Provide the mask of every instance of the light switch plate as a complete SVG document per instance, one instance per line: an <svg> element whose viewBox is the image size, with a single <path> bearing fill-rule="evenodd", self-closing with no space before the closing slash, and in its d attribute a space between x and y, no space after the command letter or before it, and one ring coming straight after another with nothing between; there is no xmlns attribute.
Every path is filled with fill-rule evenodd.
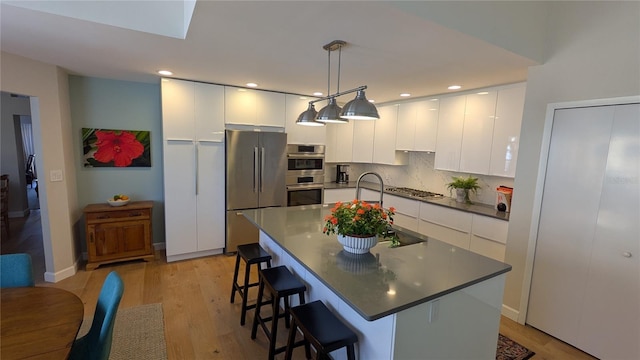
<svg viewBox="0 0 640 360"><path fill-rule="evenodd" d="M53 182L59 182L63 181L63 175L62 170L61 170L57 169L59 170L51 170L50 173L50 181Z"/></svg>

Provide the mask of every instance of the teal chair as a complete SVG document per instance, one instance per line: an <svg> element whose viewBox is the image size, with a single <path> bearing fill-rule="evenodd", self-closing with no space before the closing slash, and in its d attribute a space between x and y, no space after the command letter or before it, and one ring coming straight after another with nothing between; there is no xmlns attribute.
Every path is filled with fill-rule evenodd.
<svg viewBox="0 0 640 360"><path fill-rule="evenodd" d="M104 283L99 296L92 324L88 333L83 337L76 339L72 347L69 359L76 360L108 360L110 354L114 324L118 307L124 291L124 287L121 277L113 270L107 277Z"/></svg>
<svg viewBox="0 0 640 360"><path fill-rule="evenodd" d="M35 286L33 275L31 258L29 254L21 253L13 254L0 255L0 288L25 287Z"/></svg>

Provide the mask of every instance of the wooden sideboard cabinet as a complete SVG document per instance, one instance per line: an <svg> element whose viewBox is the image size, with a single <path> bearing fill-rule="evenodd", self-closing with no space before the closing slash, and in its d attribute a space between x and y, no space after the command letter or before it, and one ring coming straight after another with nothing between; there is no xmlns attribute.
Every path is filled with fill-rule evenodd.
<svg viewBox="0 0 640 360"><path fill-rule="evenodd" d="M136 201L120 207L113 207L107 204L89 204L84 209L86 229L88 259L86 269L92 270L103 264L136 259L152 260L154 256L152 241L151 227L152 201Z"/></svg>

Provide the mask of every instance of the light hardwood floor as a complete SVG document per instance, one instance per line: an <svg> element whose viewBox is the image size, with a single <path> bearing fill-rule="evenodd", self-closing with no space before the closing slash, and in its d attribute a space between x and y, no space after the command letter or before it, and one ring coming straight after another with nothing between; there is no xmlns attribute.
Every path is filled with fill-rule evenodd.
<svg viewBox="0 0 640 360"><path fill-rule="evenodd" d="M251 322L254 312L249 310L245 326L239 326L240 302L236 296L236 304L230 304L229 300L235 256L221 255L167 264L162 252L157 252L155 261L146 263L139 261L104 266L89 272L82 270L72 277L55 284L38 284L44 286L54 286L72 291L85 302L85 316L91 316L103 281L110 271L117 271L124 279L125 291L121 304L122 308L154 303L162 303L165 317L165 329L169 359L262 359L267 357L267 341L260 329L256 341L250 339ZM500 332L537 353L532 359L595 359L590 356L546 334L528 326L524 326L503 317L501 321ZM304 358L304 351L299 347L294 354L296 358ZM281 323L279 335L285 335L286 330ZM251 289L250 298L255 298L255 289ZM284 345L284 336L277 336ZM277 359L284 358L283 354L278 354Z"/></svg>
<svg viewBox="0 0 640 360"><path fill-rule="evenodd" d="M37 286L50 286L66 289L78 295L85 303L85 317L92 316L103 281L110 271L117 271L125 282L125 291L120 307L125 308L154 303L162 303L165 320L165 334L169 359L263 359L267 357L267 342L264 334L259 330L256 341L250 339L253 310L248 311L246 326L240 326L240 301L238 296L234 305L229 302L235 256L221 255L167 264L163 251L158 251L154 261L148 262L138 261L102 266L93 271L79 270L76 275L54 284L43 282L44 265L42 239L38 211L34 211L27 219L12 219L11 237L2 239L2 253L24 252L31 253ZM552 337L529 326L524 326L503 317L501 321L500 332L532 350L536 353L533 360L552 359L595 359L590 356ZM304 359L304 351L299 347L294 353L296 359ZM285 327L280 325L279 340L284 344ZM254 287L250 293L250 298L255 298L257 292ZM282 359L284 354L279 354L276 359Z"/></svg>

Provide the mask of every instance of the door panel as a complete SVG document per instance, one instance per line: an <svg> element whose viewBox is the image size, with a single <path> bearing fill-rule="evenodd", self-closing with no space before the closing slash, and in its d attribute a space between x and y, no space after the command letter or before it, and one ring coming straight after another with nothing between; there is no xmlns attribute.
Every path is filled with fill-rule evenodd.
<svg viewBox="0 0 640 360"><path fill-rule="evenodd" d="M198 144L198 188L197 205L198 247L198 251L217 249L222 249L225 245L225 234L224 223L225 209L224 205L225 195L225 177L223 169L224 159L224 143L203 142Z"/></svg>
<svg viewBox="0 0 640 360"><path fill-rule="evenodd" d="M259 207L286 206L286 188L285 179L287 167L286 150L287 138L285 133L269 133L265 132L261 134L259 150L261 166L260 173Z"/></svg>
<svg viewBox="0 0 640 360"><path fill-rule="evenodd" d="M539 224L527 322L571 344L575 344L577 339L577 328L583 303L584 285L590 253L598 211L599 197L606 163L613 108L573 109L557 110L554 117Z"/></svg>
<svg viewBox="0 0 640 360"><path fill-rule="evenodd" d="M226 136L226 167L227 209L241 209L254 208L258 207L258 188L257 167L259 159L258 154L259 147L258 138L259 133L236 131L227 131Z"/></svg>
<svg viewBox="0 0 640 360"><path fill-rule="evenodd" d="M640 247L640 187L638 183L640 174L640 105L625 105L616 108L598 216L586 285L583 310L589 315L583 316L579 326L577 346L602 359L640 359L640 348L638 344L640 337ZM613 337L607 340L607 334Z"/></svg>
<svg viewBox="0 0 640 360"><path fill-rule="evenodd" d="M165 218L171 220L166 222L166 252L169 256L197 251L196 236L196 207L192 204L196 203L195 175L195 157L194 144L190 141L168 141L164 149L164 170Z"/></svg>

